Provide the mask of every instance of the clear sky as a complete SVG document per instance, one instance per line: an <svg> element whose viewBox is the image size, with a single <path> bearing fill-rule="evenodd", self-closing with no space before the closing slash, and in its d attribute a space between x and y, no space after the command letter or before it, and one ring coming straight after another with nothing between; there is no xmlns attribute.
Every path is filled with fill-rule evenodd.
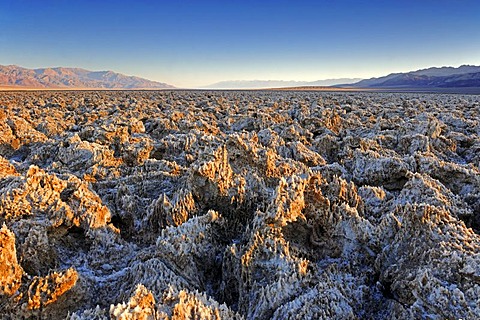
<svg viewBox="0 0 480 320"><path fill-rule="evenodd" d="M311 81L330 78L353 77L365 78L435 66L458 66L462 64L480 65L480 0L420 0L376 1L333 0L325 1L241 0L203 1L199 0L157 1L138 0L134 1L0 0L0 65L14 64L30 68L61 66L86 68L92 70L109 70L168 83L180 87L192 87L205 85L224 80L251 80L255 79Z"/></svg>

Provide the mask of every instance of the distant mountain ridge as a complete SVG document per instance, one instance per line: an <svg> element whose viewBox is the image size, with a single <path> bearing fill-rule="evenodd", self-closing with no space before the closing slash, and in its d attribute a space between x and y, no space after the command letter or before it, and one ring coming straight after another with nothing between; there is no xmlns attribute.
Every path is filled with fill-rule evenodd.
<svg viewBox="0 0 480 320"><path fill-rule="evenodd" d="M79 68L69 68L63 67L30 69L13 65L4 66L0 65L0 86L26 87L37 88L83 88L116 89L165 89L174 87L168 84L149 80L143 78L132 76L128 76L111 71L91 71Z"/></svg>
<svg viewBox="0 0 480 320"><path fill-rule="evenodd" d="M342 84L347 84L356 82L362 80L359 78L341 78L339 79L331 79L312 81L296 81L274 80L241 80L223 81L212 84L203 87L201 88L208 89L251 89L274 88L294 87L307 86L330 86Z"/></svg>
<svg viewBox="0 0 480 320"><path fill-rule="evenodd" d="M457 88L480 87L480 66L467 65L463 65L459 67L435 67L403 73L394 73L381 77L362 80L356 83L346 86L350 87L369 88Z"/></svg>

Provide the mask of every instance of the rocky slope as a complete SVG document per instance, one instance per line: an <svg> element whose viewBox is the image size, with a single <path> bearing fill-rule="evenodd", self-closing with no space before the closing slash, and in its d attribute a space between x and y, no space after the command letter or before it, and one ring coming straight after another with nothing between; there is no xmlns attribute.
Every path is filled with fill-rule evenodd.
<svg viewBox="0 0 480 320"><path fill-rule="evenodd" d="M480 96L360 93L228 92L175 92L68 92L0 93L0 314L10 318L85 319L475 319L480 313Z"/></svg>
<svg viewBox="0 0 480 320"><path fill-rule="evenodd" d="M158 89L173 88L173 86L166 84L132 76L128 76L110 71L93 71L77 68L65 68L61 67L53 68L29 69L20 67L14 65L4 66L0 66L0 86L10 86L36 88L79 88L132 89Z"/></svg>

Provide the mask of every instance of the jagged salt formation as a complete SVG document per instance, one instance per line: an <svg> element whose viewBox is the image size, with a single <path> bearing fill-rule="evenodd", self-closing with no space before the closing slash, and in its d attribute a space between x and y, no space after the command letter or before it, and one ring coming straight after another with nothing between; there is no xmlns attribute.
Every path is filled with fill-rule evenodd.
<svg viewBox="0 0 480 320"><path fill-rule="evenodd" d="M477 318L480 313L480 125L480 101L479 96L360 93L218 92L89 92L1 93L0 98L0 234L0 313L10 318L87 319L359 319L414 319Z"/></svg>

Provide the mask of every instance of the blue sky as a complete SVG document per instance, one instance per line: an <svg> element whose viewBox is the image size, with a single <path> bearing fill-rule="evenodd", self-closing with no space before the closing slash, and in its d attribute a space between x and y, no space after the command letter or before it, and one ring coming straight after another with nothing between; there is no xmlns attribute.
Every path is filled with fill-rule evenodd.
<svg viewBox="0 0 480 320"><path fill-rule="evenodd" d="M0 64L15 64L29 68L62 66L81 67L92 70L111 70L131 75L136 75L182 87L195 87L225 80L269 79L274 80L301 80L310 81L330 78L353 77L365 78L435 66L470 64L480 65L480 1L469 0L341 1L269 1L232 0L216 1L121 1L56 1L0 0Z"/></svg>

